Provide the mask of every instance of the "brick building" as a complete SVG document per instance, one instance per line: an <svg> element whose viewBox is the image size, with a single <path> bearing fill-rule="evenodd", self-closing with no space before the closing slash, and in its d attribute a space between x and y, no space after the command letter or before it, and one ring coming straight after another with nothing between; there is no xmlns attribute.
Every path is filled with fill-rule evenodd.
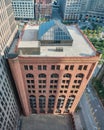
<svg viewBox="0 0 104 130"><path fill-rule="evenodd" d="M44 23L39 26L35 26L27 25L24 28L22 35L17 44L14 42L9 53L8 58L10 66L18 92L25 115L28 115L32 113L44 113L63 114L73 113L82 95L91 76L101 56L96 50L87 38L82 33L76 26L66 26L58 21L53 20L48 22Z"/></svg>
<svg viewBox="0 0 104 130"><path fill-rule="evenodd" d="M36 0L35 7L35 16L37 20L41 19L42 18L46 18L50 19L52 15L52 0Z"/></svg>

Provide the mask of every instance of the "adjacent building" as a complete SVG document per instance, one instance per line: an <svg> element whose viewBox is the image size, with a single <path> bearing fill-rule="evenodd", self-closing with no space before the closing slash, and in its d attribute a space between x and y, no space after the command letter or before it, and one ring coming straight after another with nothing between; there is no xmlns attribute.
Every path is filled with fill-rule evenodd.
<svg viewBox="0 0 104 130"><path fill-rule="evenodd" d="M36 0L35 7L35 16L36 20L41 20L45 18L46 19L50 19L52 15L52 0Z"/></svg>
<svg viewBox="0 0 104 130"><path fill-rule="evenodd" d="M14 85L9 71L9 67L6 59L11 43L12 42L17 31L16 24L14 18L11 2L11 0L0 0L0 129L3 130L16 130L17 126L17 124L19 117L19 112L16 100L15 99L14 90L15 86Z"/></svg>
<svg viewBox="0 0 104 130"><path fill-rule="evenodd" d="M34 4L35 6L34 1L35 0L12 0L12 4L15 18L17 20L33 20L35 17L35 11Z"/></svg>
<svg viewBox="0 0 104 130"><path fill-rule="evenodd" d="M104 7L103 0L86 0L85 2L85 6L84 7L86 8L83 8L83 4L82 3L81 12L81 19L84 20L88 20L92 22L104 23Z"/></svg>
<svg viewBox="0 0 104 130"><path fill-rule="evenodd" d="M80 15L81 1L82 0L59 0L61 14L64 20L78 20Z"/></svg>
<svg viewBox="0 0 104 130"><path fill-rule="evenodd" d="M75 110L85 89L87 84L90 79L95 68L101 56L96 50L91 43L83 33L79 30L77 26L71 25L73 26L66 26L61 23L55 20L51 20L51 21L44 23L39 26L32 26L28 24L24 27L23 32L18 42L14 42L11 47L10 51L8 55L8 59L13 77L16 85L22 106L25 116L34 113L43 113L48 114L46 113L59 114L66 114L73 113Z"/></svg>

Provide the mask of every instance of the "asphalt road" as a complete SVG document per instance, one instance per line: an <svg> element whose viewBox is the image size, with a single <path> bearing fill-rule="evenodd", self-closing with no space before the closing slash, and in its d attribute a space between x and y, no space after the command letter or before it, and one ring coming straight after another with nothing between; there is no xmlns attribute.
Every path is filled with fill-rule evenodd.
<svg viewBox="0 0 104 130"><path fill-rule="evenodd" d="M101 103L94 89L91 85L91 83L89 83L89 87L87 88L91 91L89 93L86 89L89 100L90 105L91 103L91 108L94 116L96 120L96 122L97 122L100 129L100 130L104 130L104 108Z"/></svg>
<svg viewBox="0 0 104 130"><path fill-rule="evenodd" d="M97 127L96 123L94 119L90 108L89 103L87 100L87 98L85 94L86 93L84 93L80 101L81 113L82 111L83 118L85 122L86 126L86 130L98 130Z"/></svg>

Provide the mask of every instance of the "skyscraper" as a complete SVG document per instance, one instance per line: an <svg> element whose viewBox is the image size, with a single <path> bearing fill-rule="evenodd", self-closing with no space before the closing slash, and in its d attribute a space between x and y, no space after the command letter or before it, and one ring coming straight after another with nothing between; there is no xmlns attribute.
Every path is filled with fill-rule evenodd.
<svg viewBox="0 0 104 130"><path fill-rule="evenodd" d="M0 0L0 129L3 130L15 130L17 126L17 122L19 118L19 112L16 100L15 99L13 88L14 88L14 84L12 84L12 80L11 80L9 71L8 70L9 68L6 59L7 53L8 55L9 48L17 31L16 24L14 18L13 12L12 9L11 0Z"/></svg>
<svg viewBox="0 0 104 130"><path fill-rule="evenodd" d="M35 16L37 20L44 18L49 19L51 18L52 12L52 0L36 0L35 7Z"/></svg>
<svg viewBox="0 0 104 130"><path fill-rule="evenodd" d="M82 15L81 19L88 20L92 22L104 23L104 7L103 0L87 0L85 1L85 5L84 8L82 3L81 8L81 17ZM81 2L84 3L84 0Z"/></svg>
<svg viewBox="0 0 104 130"><path fill-rule="evenodd" d="M60 0L59 2L60 6L60 10L63 18L65 20L78 20L80 15L80 14L81 0Z"/></svg>
<svg viewBox="0 0 104 130"><path fill-rule="evenodd" d="M93 72L100 58L100 54L96 50L90 42L76 26L66 26L61 23L55 20L51 20L51 21L44 23L39 26L26 25L23 31L22 35L17 44L13 43L9 53L8 58L10 66L18 92L25 115L28 115L32 113L45 113L62 114L66 114L73 113L85 89L87 84L90 79Z"/></svg>
<svg viewBox="0 0 104 130"><path fill-rule="evenodd" d="M15 18L18 20L33 20L35 15L34 10L35 10L34 5L34 0L12 0L12 4Z"/></svg>

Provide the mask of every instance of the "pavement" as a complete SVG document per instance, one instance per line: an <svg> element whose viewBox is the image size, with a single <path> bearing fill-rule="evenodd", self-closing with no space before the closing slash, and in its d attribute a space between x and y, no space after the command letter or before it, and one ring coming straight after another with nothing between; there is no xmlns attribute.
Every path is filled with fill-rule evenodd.
<svg viewBox="0 0 104 130"><path fill-rule="evenodd" d="M90 94L88 91L87 94L87 95L90 105L94 118L95 119L99 129L102 130L104 130L104 107L103 107L101 102L98 96L97 95L96 91L94 89L91 85L90 83L88 89L90 90Z"/></svg>
<svg viewBox="0 0 104 130"><path fill-rule="evenodd" d="M90 106L88 101L87 100L85 93L84 93L81 99L79 104L80 104L81 109L82 113L86 126L85 125L86 129L87 130L99 130L96 128L98 128L95 120L94 119Z"/></svg>
<svg viewBox="0 0 104 130"><path fill-rule="evenodd" d="M52 115L47 114L43 115L45 114L34 114L32 115L31 115L27 117L22 117L22 123L21 130L73 130L72 122L71 121L71 117L68 115L54 115L50 114Z"/></svg>

